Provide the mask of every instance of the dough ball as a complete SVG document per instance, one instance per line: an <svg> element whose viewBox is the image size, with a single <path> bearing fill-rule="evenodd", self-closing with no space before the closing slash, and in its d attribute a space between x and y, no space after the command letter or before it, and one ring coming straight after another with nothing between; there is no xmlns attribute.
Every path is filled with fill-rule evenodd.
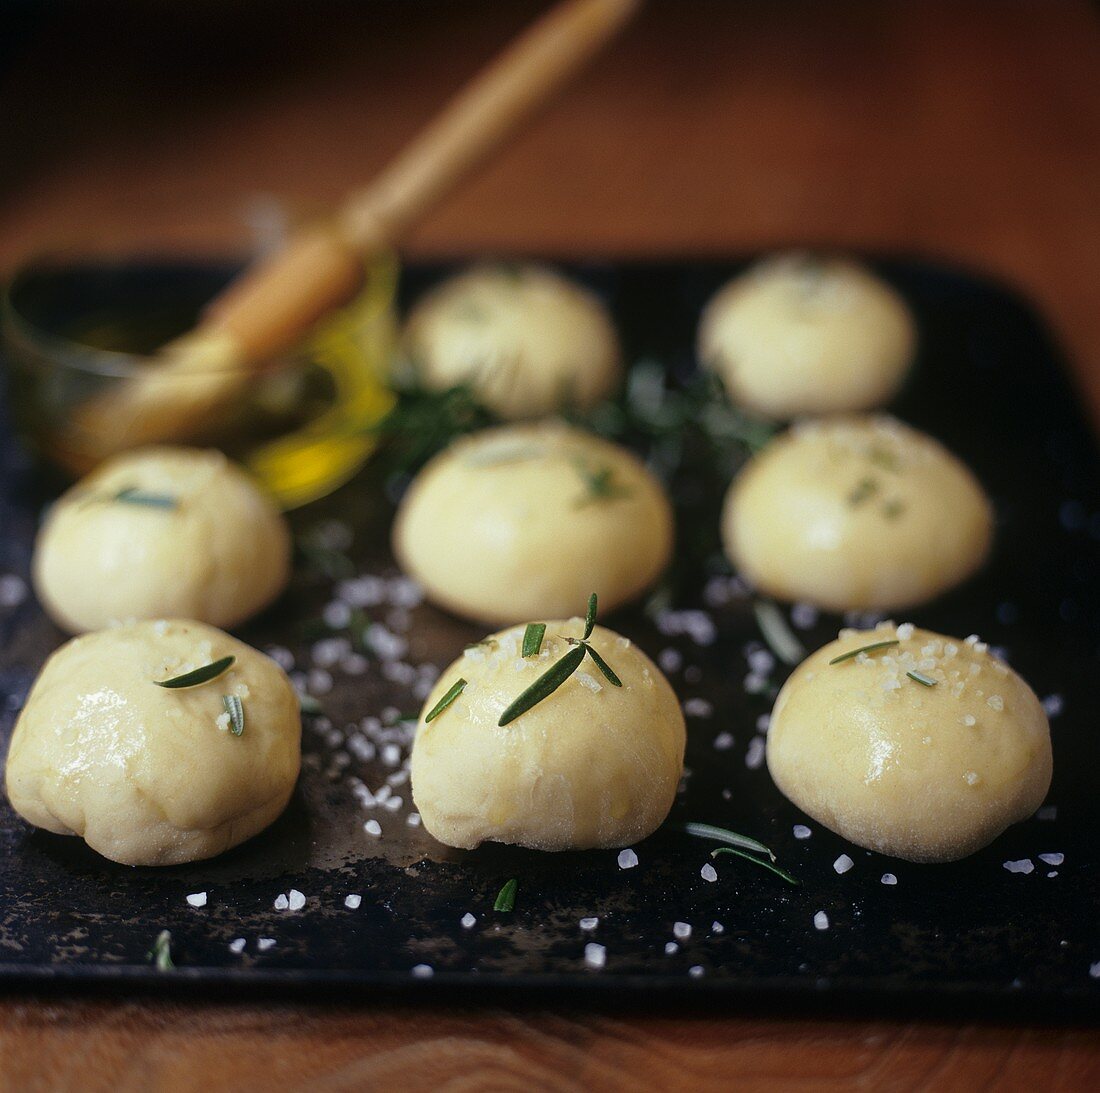
<svg viewBox="0 0 1100 1093"><path fill-rule="evenodd" d="M234 626L261 610L280 594L290 576L291 539L284 518L246 472L217 451L164 447L135 450L110 459L64 494L52 508L36 542L33 567L34 586L45 609L59 626L73 633L99 629L121 620L171 617L193 618L224 627Z"/></svg>
<svg viewBox="0 0 1100 1093"><path fill-rule="evenodd" d="M525 626L514 626L465 651L441 676L422 711L411 759L413 799L428 832L445 844L469 850L488 840L548 851L622 847L648 836L664 821L673 802L682 773L686 734L684 719L675 694L660 670L630 640L597 626L590 642L622 682L621 688L611 685L589 655L558 689L502 728L498 723L504 710L554 663L577 648L566 641L583 635L583 619L547 622L540 653L526 658L521 655ZM425 717L460 677L468 682L460 695L429 724Z"/></svg>
<svg viewBox="0 0 1100 1093"><path fill-rule="evenodd" d="M963 641L905 625L887 623L872 631L842 631L839 638L811 655L793 673L777 696L767 739L767 763L777 786L792 802L816 820L861 847L916 862L945 862L965 857L989 843L1009 825L1027 818L1041 805L1050 785L1052 763L1049 724L1040 703L1026 683L973 636ZM899 642L832 665L832 659L872 643L895 640ZM907 676L909 670L936 682L931 687Z"/></svg>
<svg viewBox="0 0 1100 1093"><path fill-rule="evenodd" d="M785 253L765 260L731 281L714 296L703 313L698 339L699 359L720 374L731 400L765 417L779 419L874 408L887 402L900 386L912 362L916 337L912 314L897 293L862 266L848 259Z"/></svg>
<svg viewBox="0 0 1100 1093"><path fill-rule="evenodd" d="M72 639L49 658L35 682L14 729L6 767L6 788L11 805L31 824L59 834L78 835L104 857L128 865L171 865L212 857L264 830L284 809L295 785L300 765L300 725L298 699L283 670L268 657L215 628L198 622L157 620L134 623ZM185 689L166 689L155 684L228 656L236 657L234 664L214 680ZM244 717L243 732L234 735L224 696L239 697Z"/></svg>
<svg viewBox="0 0 1100 1093"><path fill-rule="evenodd" d="M468 383L484 406L505 419L545 416L567 406L586 408L611 394L621 376L621 354L616 333L605 307L593 294L546 267L498 264L476 266L442 283L419 300L407 319L405 352L421 383L434 391Z"/></svg>
<svg viewBox="0 0 1100 1093"><path fill-rule="evenodd" d="M736 568L760 590L783 600L808 602L832 611L890 609L919 605L961 582L982 566L991 545L993 510L979 483L967 467L932 438L885 416L812 421L796 425L753 458L730 487L721 520L724 549Z"/></svg>
<svg viewBox="0 0 1100 1093"><path fill-rule="evenodd" d="M466 437L435 458L417 477L401 503L394 526L394 550L404 569L421 583L430 599L458 614L489 623L505 623L524 618L563 618L594 590L608 611L638 595L658 577L670 558L673 536L672 508L660 484L632 454L610 442L559 423L503 426Z"/></svg>

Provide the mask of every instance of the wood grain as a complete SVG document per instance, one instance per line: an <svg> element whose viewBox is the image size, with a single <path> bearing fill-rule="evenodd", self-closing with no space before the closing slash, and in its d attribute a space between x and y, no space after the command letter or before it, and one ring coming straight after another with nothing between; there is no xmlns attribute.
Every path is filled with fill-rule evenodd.
<svg viewBox="0 0 1100 1093"><path fill-rule="evenodd" d="M670 2L654 2L615 50L487 170L425 223L411 244L416 254L494 250L621 254L720 253L802 241L921 252L985 269L1015 284L1037 302L1064 343L1100 422L1100 96L1100 35L1095 14L1085 2ZM50 247L222 250L240 240L243 202L253 194L274 194L300 214L326 206L368 179L452 91L540 8L534 3L256 4L205 0L185 4L71 5L22 39L0 91L0 267ZM1081 1090L1100 1087L1100 1038L1090 1031L876 1020L823 1021L588 1012L579 1003L517 1013L483 1007L80 1000L11 995L0 1003L0 1090L361 1089L396 1083L408 1089L774 1088L891 1090L1016 1088Z"/></svg>

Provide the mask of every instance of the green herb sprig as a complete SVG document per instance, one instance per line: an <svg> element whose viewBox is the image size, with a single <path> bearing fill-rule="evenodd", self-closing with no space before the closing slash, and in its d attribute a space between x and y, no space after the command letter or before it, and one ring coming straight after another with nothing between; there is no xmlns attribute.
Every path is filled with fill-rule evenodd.
<svg viewBox="0 0 1100 1093"><path fill-rule="evenodd" d="M467 686L467 680L460 678L447 691L425 717L425 724L429 723L436 718L454 702Z"/></svg>
<svg viewBox="0 0 1100 1093"><path fill-rule="evenodd" d="M937 685L939 681L917 670L910 670L906 672L907 677L924 686L931 687Z"/></svg>
<svg viewBox="0 0 1100 1093"><path fill-rule="evenodd" d="M774 863L757 857L732 847L720 847L710 852L713 859L722 854L734 855L766 869L778 876L793 886L800 886L802 882L786 870Z"/></svg>
<svg viewBox="0 0 1100 1093"><path fill-rule="evenodd" d="M579 457L573 460L574 465L584 484L585 492L574 504L574 508L582 508L594 502L627 498L632 496L632 490L616 482L614 468L607 464L594 468L583 458Z"/></svg>
<svg viewBox="0 0 1100 1093"><path fill-rule="evenodd" d="M183 674L163 681L152 681L158 686L169 689L181 689L194 687L210 682L225 673L235 662L235 656L230 655L222 658Z"/></svg>
<svg viewBox="0 0 1100 1093"><path fill-rule="evenodd" d="M493 910L499 912L511 912L514 910L515 902L518 886L518 879L512 878L504 884L497 895L493 906Z"/></svg>
<svg viewBox="0 0 1100 1093"><path fill-rule="evenodd" d="M776 864L776 857L770 848L756 840L725 829L706 824L690 822L682 825L682 830L689 835L721 842L728 844L711 851L710 857L715 858L722 854L735 855L764 868L793 885L800 885L800 881L787 871Z"/></svg>
<svg viewBox="0 0 1100 1093"><path fill-rule="evenodd" d="M233 735L240 737L243 733L245 725L245 717L243 703L239 696L231 694L223 695L223 704L229 717L229 728Z"/></svg>
<svg viewBox="0 0 1100 1093"><path fill-rule="evenodd" d="M146 959L152 962L159 971L173 970L175 966L171 953L172 934L166 929L160 931L154 941L150 950L146 955Z"/></svg>
<svg viewBox="0 0 1100 1093"><path fill-rule="evenodd" d="M846 652L830 660L828 665L834 665L848 660L853 659L862 653L867 653L900 644L899 639L890 639L871 643Z"/></svg>
<svg viewBox="0 0 1100 1093"><path fill-rule="evenodd" d="M546 628L545 623L529 623L525 629L522 646L522 656L525 658L539 655Z"/></svg>
<svg viewBox="0 0 1100 1093"><path fill-rule="evenodd" d="M790 628L782 611L770 600L756 599L753 605L757 623L763 637L780 661L791 666L798 664L806 657L805 648Z"/></svg>

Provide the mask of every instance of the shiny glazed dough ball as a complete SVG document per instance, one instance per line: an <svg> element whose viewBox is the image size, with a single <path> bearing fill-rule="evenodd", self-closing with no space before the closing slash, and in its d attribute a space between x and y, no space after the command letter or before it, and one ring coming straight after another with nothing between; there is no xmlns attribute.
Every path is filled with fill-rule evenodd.
<svg viewBox="0 0 1100 1093"><path fill-rule="evenodd" d="M444 844L469 849L489 840L548 851L624 847L651 834L667 817L682 774L686 726L677 698L659 669L632 642L598 626L590 640L623 684L613 687L589 656L556 691L503 727L498 724L504 710L549 667L577 648L566 641L583 633L583 619L549 622L538 655L521 656L524 625L504 630L469 649L442 674L421 714L411 758L413 800L429 833ZM464 691L428 724L424 718L459 679L467 680Z"/></svg>
<svg viewBox="0 0 1100 1093"><path fill-rule="evenodd" d="M885 416L810 421L794 426L754 457L736 478L726 498L722 519L723 544L734 566L761 591L788 601L805 601L832 611L890 609L919 605L961 582L981 567L990 547L993 524L992 508L981 487L967 467L932 438Z"/></svg>
<svg viewBox="0 0 1100 1093"><path fill-rule="evenodd" d="M604 305L588 291L548 268L516 265L478 265L448 280L425 295L412 310L406 326L405 352L422 385L436 391L467 383L486 407L507 420L549 415L566 406L588 407L612 393L621 376L621 354L616 333Z"/></svg>
<svg viewBox="0 0 1100 1093"><path fill-rule="evenodd" d="M911 364L916 340L914 322L906 305L893 290L858 263L845 259L789 254L767 259L731 281L710 300L703 314L698 339L699 359L720 374L731 400L768 418L786 419L798 416L870 409L886 403L899 388Z"/></svg>
<svg viewBox="0 0 1100 1093"><path fill-rule="evenodd" d="M767 741L767 763L776 785L793 803L821 823L859 846L911 861L940 862L963 858L989 843L1009 825L1027 818L1040 806L1049 788L1052 764L1049 724L1040 703L1026 683L973 636L963 641L905 625L884 624L873 631L848 631L804 661L788 679L774 705ZM898 639L897 643L830 665L832 659L872 643ZM909 670L935 682L931 687L906 675Z"/></svg>
<svg viewBox="0 0 1100 1093"><path fill-rule="evenodd" d="M59 626L74 633L98 629L119 621L169 617L193 618L228 628L266 607L286 586L290 568L290 538L285 519L246 472L217 451L170 447L134 450L111 459L64 494L52 508L36 542L33 567L34 585L43 606Z"/></svg>
<svg viewBox="0 0 1100 1093"><path fill-rule="evenodd" d="M403 567L423 585L430 599L460 615L490 623L504 623L524 618L563 617L595 589L606 611L631 599L653 582L669 561L673 538L672 509L661 485L631 453L608 441L558 423L503 426L466 437L432 460L417 477L400 505L394 528L394 550Z"/></svg>
<svg viewBox="0 0 1100 1093"><path fill-rule="evenodd" d="M144 621L71 639L47 660L15 725L6 767L6 787L11 806L33 825L60 834L79 836L106 858L128 865L170 865L212 857L260 832L282 812L291 795L300 767L300 723L297 697L283 670L267 657L221 631L199 622ZM229 669L212 681L185 689L167 689L156 684L228 656L237 658ZM244 722L240 735L235 734L224 696L239 697Z"/></svg>

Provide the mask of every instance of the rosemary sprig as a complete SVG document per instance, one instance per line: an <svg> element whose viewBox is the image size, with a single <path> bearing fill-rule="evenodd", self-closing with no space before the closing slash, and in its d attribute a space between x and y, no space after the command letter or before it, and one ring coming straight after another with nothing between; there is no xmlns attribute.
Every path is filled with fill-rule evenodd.
<svg viewBox="0 0 1100 1093"><path fill-rule="evenodd" d="M857 506L875 494L879 490L879 485L876 479L868 477L861 479L854 489L850 493L848 497L848 503L853 507Z"/></svg>
<svg viewBox="0 0 1100 1093"><path fill-rule="evenodd" d="M554 692L578 669L588 651L585 645L579 644L558 660L521 693L502 713L497 725L502 727L510 723Z"/></svg>
<svg viewBox="0 0 1100 1093"><path fill-rule="evenodd" d="M125 487L112 496L105 499L109 501L162 509L175 509L180 505L176 497L169 495L155 494L145 492L136 487Z"/></svg>
<svg viewBox="0 0 1100 1093"><path fill-rule="evenodd" d="M585 649L605 677L613 686L622 687L622 683L620 679L603 658L589 642L580 642L581 646Z"/></svg>
<svg viewBox="0 0 1100 1093"><path fill-rule="evenodd" d="M900 644L898 639L891 639L868 644L846 652L836 657L829 661L829 665L834 665L856 657L860 654Z"/></svg>
<svg viewBox="0 0 1100 1093"><path fill-rule="evenodd" d="M152 681L158 686L170 689L180 689L198 686L218 678L234 664L236 658L231 655L222 658L183 674L163 681Z"/></svg>
<svg viewBox="0 0 1100 1093"><path fill-rule="evenodd" d="M171 946L172 936L169 930L161 930L155 939L150 950L146 955L146 959L154 963L157 970L172 970L175 966L171 954Z"/></svg>
<svg viewBox="0 0 1100 1093"><path fill-rule="evenodd" d="M575 502L575 507L580 508L597 501L626 498L632 496L632 491L616 482L614 468L607 464L593 469L584 458L575 458L573 463L585 486L586 493Z"/></svg>
<svg viewBox="0 0 1100 1093"><path fill-rule="evenodd" d="M586 611L585 624L582 640L587 641L590 637L593 631L595 624L598 606L597 594L594 591L589 598Z"/></svg>
<svg viewBox="0 0 1100 1093"><path fill-rule="evenodd" d="M905 504L895 498L884 503L882 507L883 515L890 520L894 520L905 511Z"/></svg>
<svg viewBox="0 0 1100 1093"><path fill-rule="evenodd" d="M518 881L515 877L505 883L500 890L494 902L493 910L499 912L513 912L518 886Z"/></svg>
<svg viewBox="0 0 1100 1093"><path fill-rule="evenodd" d="M794 666L805 658L805 648L790 628L781 610L772 601L758 599L754 601L754 613L761 633L770 648L783 663Z"/></svg>
<svg viewBox="0 0 1100 1093"><path fill-rule="evenodd" d="M774 863L732 847L719 847L711 852L710 856L714 858L722 854L735 855L762 867L772 872L793 886L800 886L801 882L787 871Z"/></svg>
<svg viewBox="0 0 1100 1093"><path fill-rule="evenodd" d="M757 853L767 855L773 863L776 859L773 852L767 846L756 840L739 834L730 830L707 824L692 822L682 824L682 830L692 836L714 840Z"/></svg>
<svg viewBox="0 0 1100 1093"><path fill-rule="evenodd" d="M910 670L906 672L907 677L927 687L934 687L939 681L917 670Z"/></svg>
<svg viewBox="0 0 1100 1093"><path fill-rule="evenodd" d="M236 736L241 736L244 730L245 718L242 700L238 695L228 694L223 697L223 704L230 720L230 731Z"/></svg>
<svg viewBox="0 0 1100 1093"><path fill-rule="evenodd" d="M892 451L878 445L872 445L867 454L867 458L873 463L883 469L896 473L901 469L897 455Z"/></svg>
<svg viewBox="0 0 1100 1093"><path fill-rule="evenodd" d="M529 623L525 629L522 646L522 656L525 658L538 655L540 651L546 628L545 623Z"/></svg>
<svg viewBox="0 0 1100 1093"><path fill-rule="evenodd" d="M467 682L464 678L460 678L454 683L425 717L425 724L430 723L455 701L467 686Z"/></svg>

